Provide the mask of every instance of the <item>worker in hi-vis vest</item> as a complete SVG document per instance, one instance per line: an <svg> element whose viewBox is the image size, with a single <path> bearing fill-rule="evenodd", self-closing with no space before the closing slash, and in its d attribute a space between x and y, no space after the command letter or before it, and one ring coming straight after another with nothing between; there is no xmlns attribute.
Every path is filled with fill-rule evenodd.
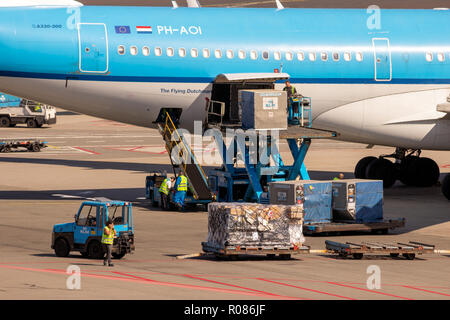
<svg viewBox="0 0 450 320"><path fill-rule="evenodd" d="M182 174L181 173L177 179L175 186L175 197L174 201L177 206L180 210L184 210L184 204L186 195L188 188L188 182L187 177Z"/></svg>
<svg viewBox="0 0 450 320"><path fill-rule="evenodd" d="M111 261L112 249L113 244L114 242L114 238L115 238L117 234L112 221L108 219L106 226L104 228L101 242L102 242L103 245L106 252L106 256L104 259L104 263L102 263L106 266L107 262L110 267L114 266Z"/></svg>
<svg viewBox="0 0 450 320"><path fill-rule="evenodd" d="M173 177L169 178L166 178L161 184L159 190L160 195L161 199L161 208L164 210L168 210L169 208L168 202L169 194L174 182L175 178Z"/></svg>

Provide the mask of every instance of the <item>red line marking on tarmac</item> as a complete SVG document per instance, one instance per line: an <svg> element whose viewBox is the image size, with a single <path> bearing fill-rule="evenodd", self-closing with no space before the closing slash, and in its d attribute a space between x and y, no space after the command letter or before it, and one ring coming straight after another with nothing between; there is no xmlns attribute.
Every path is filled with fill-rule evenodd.
<svg viewBox="0 0 450 320"><path fill-rule="evenodd" d="M403 287L416 290L425 292L435 294L446 296L450 297L450 294L447 294L435 291L428 290L420 288L419 288L405 285L401 286Z"/></svg>
<svg viewBox="0 0 450 320"><path fill-rule="evenodd" d="M258 278L258 280L281 285L308 291L327 295L336 297L349 300L359 300L357 299L348 297L330 293L313 289L296 286L280 282L270 280L262 278Z"/></svg>
<svg viewBox="0 0 450 320"><path fill-rule="evenodd" d="M98 153L94 151L79 147L74 147L72 148L77 149L81 151L82 151L96 155L101 155L101 153Z"/></svg>
<svg viewBox="0 0 450 320"><path fill-rule="evenodd" d="M207 287L194 285L182 284L166 282L162 282L155 280L140 277L125 273L117 272L113 272L113 273L125 276L134 278L142 282L147 282L169 286L187 288L191 289L204 290L215 291L224 293L241 294L246 295L267 296L268 294L259 293L255 292L251 292L239 290L228 289L224 289L211 287ZM125 278L119 278L122 279L127 279Z"/></svg>
<svg viewBox="0 0 450 320"><path fill-rule="evenodd" d="M222 289L218 288L184 284L180 283L163 282L155 280L138 277L131 275L123 273L117 272L113 272L113 273L135 278L135 279L114 276L102 275L98 275L87 273L82 272L81 275L82 277L86 277L102 279L115 280L138 283L151 283L157 285L172 287L191 289L197 290L210 291L225 293L245 295L256 296L260 297L265 295L254 292L248 292L239 290L227 289ZM65 271L61 270L51 269L41 269L20 267L8 266L4 266L0 265L0 268L13 269L13 270L30 271L37 272L58 274L63 275L68 275Z"/></svg>
<svg viewBox="0 0 450 320"><path fill-rule="evenodd" d="M446 164L448 165L443 165L442 168L450 168L450 164Z"/></svg>
<svg viewBox="0 0 450 320"><path fill-rule="evenodd" d="M222 285L238 288L255 292L276 297L287 299L294 299L299 300L297 299L307 300L311 300L306 298L294 297L284 296L264 291L262 291L246 287L220 282L204 278L194 276L186 274L182 275L184 276L193 279L209 282Z"/></svg>
<svg viewBox="0 0 450 320"><path fill-rule="evenodd" d="M416 300L414 299L408 298L391 294L377 291L370 290L368 289L351 286L333 282L327 282L327 283L340 286L354 289L368 292L382 295L389 296L406 300Z"/></svg>

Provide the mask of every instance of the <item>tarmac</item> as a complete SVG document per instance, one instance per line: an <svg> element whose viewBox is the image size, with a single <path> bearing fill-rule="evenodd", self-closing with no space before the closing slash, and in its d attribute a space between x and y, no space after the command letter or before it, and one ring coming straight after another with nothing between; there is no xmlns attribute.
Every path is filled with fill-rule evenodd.
<svg viewBox="0 0 450 320"><path fill-rule="evenodd" d="M343 259L331 254L321 253L293 256L292 260L270 260L263 257L249 257L224 261L211 257L175 258L181 255L201 253L201 242L207 240L207 212L164 212L150 206L144 195L145 178L151 171L160 170L172 171L158 130L137 127L59 110L57 124L39 129L31 129L21 126L0 129L0 140L7 138L27 139L36 138L45 140L49 147L39 153L19 152L0 154L0 210L1 214L0 229L0 300L30 299L75 300L110 299L205 300L244 300L277 299L316 300L328 299L345 300L376 299L401 300L424 299L450 299L450 254L427 254L410 261L402 257L366 256L361 260ZM71 222L82 201L98 197L132 201L136 239L136 253L115 261L115 267L104 267L101 261L88 259L75 252L66 258L57 258L50 247L52 226L58 223ZM450 202L443 197L438 186L430 188L410 188L397 183L393 188L385 191L384 213L386 218L406 217L406 228L393 230L387 235L363 234L337 235L306 237L306 244L314 250L324 250L325 240L348 241L417 241L436 245L437 249L450 250ZM312 179L329 179L342 172L350 179L356 161L365 156L391 153L393 148L377 147L368 150L365 145L327 140L314 141L305 161ZM440 167L442 174L450 172L450 152L423 151L423 155L433 158ZM67 268L74 265L81 269L81 290L69 290ZM381 273L381 289L368 289L367 282L370 276L369 266L379 266ZM214 152L210 147L197 146L207 153ZM288 152L287 145L281 145L282 154Z"/></svg>

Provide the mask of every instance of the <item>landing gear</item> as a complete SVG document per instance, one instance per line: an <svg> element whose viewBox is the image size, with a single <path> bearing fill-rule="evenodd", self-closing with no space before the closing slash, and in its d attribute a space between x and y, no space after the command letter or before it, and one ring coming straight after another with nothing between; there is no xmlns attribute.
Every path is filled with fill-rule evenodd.
<svg viewBox="0 0 450 320"><path fill-rule="evenodd" d="M395 153L391 155L385 155L378 158L372 157L365 157L359 161L355 168L355 177L359 179L366 179L383 180L384 188L390 188L398 179L404 184L409 186L424 187L430 187L436 184L438 181L440 173L438 165L432 159L420 157L421 150L409 150L401 148L397 148ZM392 162L385 158L395 158L395 163Z"/></svg>
<svg viewBox="0 0 450 320"><path fill-rule="evenodd" d="M449 200L450 200L450 174L447 174L443 181L442 186L442 191L445 197Z"/></svg>

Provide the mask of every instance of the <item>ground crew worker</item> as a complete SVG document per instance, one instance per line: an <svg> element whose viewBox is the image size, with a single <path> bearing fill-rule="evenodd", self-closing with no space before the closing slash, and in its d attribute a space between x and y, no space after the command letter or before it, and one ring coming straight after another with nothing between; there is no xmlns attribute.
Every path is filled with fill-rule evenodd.
<svg viewBox="0 0 450 320"><path fill-rule="evenodd" d="M334 178L333 180L338 181L339 180L343 180L344 178L344 174L342 173L340 173L339 176Z"/></svg>
<svg viewBox="0 0 450 320"><path fill-rule="evenodd" d="M291 85L290 81L286 81L285 84L286 85L283 90L287 92L287 102L289 107L294 108L293 111L294 114L298 114L299 110L299 104L297 103L292 103L292 97L297 94L296 88Z"/></svg>
<svg viewBox="0 0 450 320"><path fill-rule="evenodd" d="M184 210L184 204L186 195L188 188L188 181L186 177L182 174L180 174L176 182L175 187L175 203L180 210Z"/></svg>
<svg viewBox="0 0 450 320"><path fill-rule="evenodd" d="M102 243L106 252L106 256L104 259L104 266L106 266L107 262L110 267L114 266L111 261L112 249L113 243L115 238L117 234L112 221L108 220L106 225L104 228L102 238Z"/></svg>
<svg viewBox="0 0 450 320"><path fill-rule="evenodd" d="M169 208L168 201L170 189L172 188L173 180L174 182L174 177L169 178L166 178L162 183L159 189L159 191L161 199L161 208L164 210L168 210Z"/></svg>

